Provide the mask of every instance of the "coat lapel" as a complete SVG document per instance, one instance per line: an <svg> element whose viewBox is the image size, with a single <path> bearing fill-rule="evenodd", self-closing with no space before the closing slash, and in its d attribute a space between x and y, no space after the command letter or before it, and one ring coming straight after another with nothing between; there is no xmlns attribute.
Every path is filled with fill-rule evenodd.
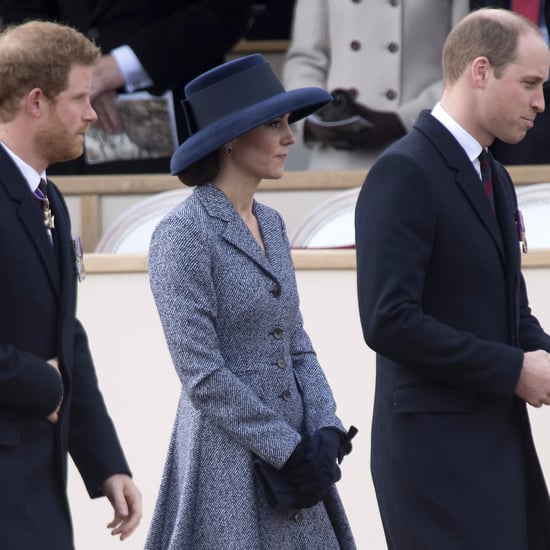
<svg viewBox="0 0 550 550"><path fill-rule="evenodd" d="M489 201L485 195L483 188L478 176L470 162L471 170L464 170L458 173L456 181L468 199L473 209L491 236L498 250L502 260L505 261L505 256L502 238L500 232L497 217L494 212Z"/></svg>
<svg viewBox="0 0 550 550"><path fill-rule="evenodd" d="M256 202L254 202L254 210L258 217L259 226L263 236L266 252L263 251L242 219L224 193L212 184L197 187L195 192L210 215L222 221L224 226L221 232L225 240L256 264L272 278L277 279L272 266L269 261L268 256L271 245L272 246L270 237L271 229L268 225L262 210Z"/></svg>
<svg viewBox="0 0 550 550"><path fill-rule="evenodd" d="M0 146L0 184L4 186L8 195L13 202L23 229L36 251L56 292L59 292L59 272L57 267L54 249L44 226L40 212L38 208L37 200L30 191L27 183L6 152ZM22 245L22 253L25 254L24 249Z"/></svg>
<svg viewBox="0 0 550 550"><path fill-rule="evenodd" d="M72 283L68 283L67 278L72 278L76 276L76 267L74 254L71 246L72 242L63 236L71 235L70 221L66 213L67 211L61 194L53 182L49 181L49 196L53 212L55 216L55 227L53 234L54 245L57 258L57 262L61 281L64 288L69 288Z"/></svg>
<svg viewBox="0 0 550 550"><path fill-rule="evenodd" d="M423 111L418 120L416 126L432 143L440 152L447 163L448 167L456 173L455 179L456 183L466 197L473 210L491 236L498 250L502 263L506 265L506 258L502 238L496 216L485 194L479 177L464 150L448 130L427 111Z"/></svg>
<svg viewBox="0 0 550 550"><path fill-rule="evenodd" d="M515 216L517 212L517 201L515 195L515 190L511 182L507 183L508 176L504 172L504 168L493 163L493 181L496 217L504 245L505 254L511 266L519 265L520 261L519 234Z"/></svg>

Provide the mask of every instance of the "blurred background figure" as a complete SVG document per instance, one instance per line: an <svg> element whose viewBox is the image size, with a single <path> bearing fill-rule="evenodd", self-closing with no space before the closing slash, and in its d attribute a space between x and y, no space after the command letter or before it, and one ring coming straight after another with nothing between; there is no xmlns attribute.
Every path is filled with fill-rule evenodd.
<svg viewBox="0 0 550 550"><path fill-rule="evenodd" d="M295 0L265 0L265 1L254 2L254 19L250 29L246 33L245 38L249 40L289 40Z"/></svg>
<svg viewBox="0 0 550 550"><path fill-rule="evenodd" d="M490 149L495 158L504 164L512 165L523 164L545 164L550 163L550 111L548 107L550 96L550 92L545 85L544 91L545 101L547 107L544 112L538 114L533 127L522 141L516 144L508 144L496 138ZM538 0L471 0L470 5L472 10L485 7L498 7L512 10L526 17L541 28L545 41L549 44L550 1Z"/></svg>
<svg viewBox="0 0 550 550"><path fill-rule="evenodd" d="M283 79L287 89L309 86L320 86L334 94L335 100L324 110L307 119L300 126L300 133L312 151L306 153L302 148L306 166L315 169L359 169L369 167L383 148L410 130L420 111L434 106L443 89L440 57L443 43L452 26L469 12L468 0L417 0L410 2L391 0L376 3L358 0L296 0L290 46L284 66Z"/></svg>
<svg viewBox="0 0 550 550"><path fill-rule="evenodd" d="M124 128L115 102L119 93L145 90L156 96L172 90L178 138L183 139L183 113L179 105L185 83L206 70L223 62L226 54L245 34L251 23L253 0L154 0L89 0L76 2L72 0L0 0L0 15L4 25L20 22L27 19L44 19L60 21L77 28L100 47L103 54L93 74L92 104L98 115L97 127L108 133L118 133ZM84 157L51 168L49 173L59 173L168 172L171 152L162 157L94 163L86 162Z"/></svg>

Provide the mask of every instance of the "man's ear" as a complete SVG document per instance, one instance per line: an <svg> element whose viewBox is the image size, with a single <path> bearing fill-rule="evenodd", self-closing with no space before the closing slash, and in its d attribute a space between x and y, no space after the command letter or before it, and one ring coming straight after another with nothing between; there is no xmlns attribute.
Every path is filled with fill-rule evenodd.
<svg viewBox="0 0 550 550"><path fill-rule="evenodd" d="M491 73L491 65L486 56L481 56L474 59L471 66L471 72L472 82L475 87L484 87Z"/></svg>
<svg viewBox="0 0 550 550"><path fill-rule="evenodd" d="M46 98L43 92L40 88L34 88L25 96L25 110L32 116L39 117L43 114Z"/></svg>

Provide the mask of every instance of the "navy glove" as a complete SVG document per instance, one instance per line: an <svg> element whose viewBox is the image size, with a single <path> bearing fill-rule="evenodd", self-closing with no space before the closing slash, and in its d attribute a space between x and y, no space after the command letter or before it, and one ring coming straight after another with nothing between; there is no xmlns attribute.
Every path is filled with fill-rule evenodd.
<svg viewBox="0 0 550 550"><path fill-rule="evenodd" d="M337 430L330 428L318 429L313 435L305 435L281 470L281 472L291 485L295 487L298 497L296 504L296 508L307 508L324 499L331 486L341 478L341 471L336 463L341 444L341 440Z"/></svg>
<svg viewBox="0 0 550 550"><path fill-rule="evenodd" d="M307 508L313 506L325 498L331 486L341 478L341 472L336 462L341 463L344 456L352 451L351 440L358 430L352 425L347 433L336 428L328 427L318 430L311 436L305 435L281 470L277 470L258 457L254 457L254 474L263 491L270 506L277 510L284 510L292 508Z"/></svg>
<svg viewBox="0 0 550 550"><path fill-rule="evenodd" d="M350 454L352 450L352 446L351 441L359 431L353 424L349 429L347 433L342 431L335 428L323 428L326 429L331 429L335 430L338 434L340 438L340 446L337 457L338 465L342 463L344 456Z"/></svg>

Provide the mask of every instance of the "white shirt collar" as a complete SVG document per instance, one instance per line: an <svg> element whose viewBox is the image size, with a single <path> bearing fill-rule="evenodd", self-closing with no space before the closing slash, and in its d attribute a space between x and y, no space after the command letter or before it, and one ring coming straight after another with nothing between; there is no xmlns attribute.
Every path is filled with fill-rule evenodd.
<svg viewBox="0 0 550 550"><path fill-rule="evenodd" d="M33 168L23 160L7 147L4 143L0 142L0 143L16 165L27 182L32 193L35 191L39 184L41 179L46 180L46 172L44 171L40 174Z"/></svg>
<svg viewBox="0 0 550 550"><path fill-rule="evenodd" d="M471 162L474 163L478 158L482 150L482 145L453 119L444 109L438 101L431 113L453 136L463 148Z"/></svg>

